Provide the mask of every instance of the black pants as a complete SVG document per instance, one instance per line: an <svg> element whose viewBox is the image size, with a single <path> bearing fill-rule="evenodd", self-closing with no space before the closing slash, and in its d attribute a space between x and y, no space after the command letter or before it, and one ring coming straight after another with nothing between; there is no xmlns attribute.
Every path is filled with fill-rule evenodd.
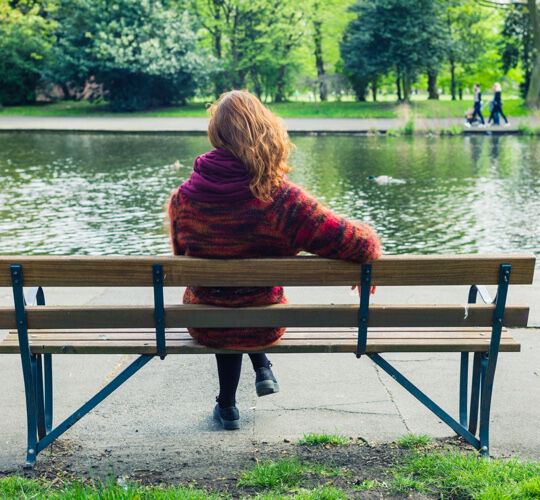
<svg viewBox="0 0 540 500"><path fill-rule="evenodd" d="M477 115L480 119L482 125L483 124L485 123L484 118L482 114L481 107L481 103L479 102L475 102L474 105L474 110L471 121L474 121Z"/></svg>
<svg viewBox="0 0 540 500"><path fill-rule="evenodd" d="M493 107L492 108L488 122L492 122L494 117L495 113L499 113L503 118L505 122L505 123L509 123L507 118L503 112L502 107L499 103L494 103Z"/></svg>
<svg viewBox="0 0 540 500"><path fill-rule="evenodd" d="M221 407L234 406L236 393L240 377L242 362L242 354L216 354L220 391L217 400ZM270 367L270 362L264 353L248 353L254 370L263 367Z"/></svg>

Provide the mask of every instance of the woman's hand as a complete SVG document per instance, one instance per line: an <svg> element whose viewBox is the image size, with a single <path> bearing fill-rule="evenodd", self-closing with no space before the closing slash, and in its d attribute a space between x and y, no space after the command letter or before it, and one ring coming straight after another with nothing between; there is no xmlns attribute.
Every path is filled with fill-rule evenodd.
<svg viewBox="0 0 540 500"><path fill-rule="evenodd" d="M372 285L371 287L370 285L370 293L371 295L375 294L376 290L376 285ZM357 289L358 291L358 295L360 295L360 286L358 285L352 285L351 288L351 290Z"/></svg>

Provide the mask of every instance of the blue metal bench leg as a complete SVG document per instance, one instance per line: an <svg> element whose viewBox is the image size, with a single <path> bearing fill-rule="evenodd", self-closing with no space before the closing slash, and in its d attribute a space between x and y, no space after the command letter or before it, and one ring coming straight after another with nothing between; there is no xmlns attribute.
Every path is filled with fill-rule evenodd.
<svg viewBox="0 0 540 500"><path fill-rule="evenodd" d="M481 447L480 452L483 457L489 457L489 436L490 414L493 385L500 344L508 287L510 279L511 265L503 263L500 267L497 293L493 318L491 341L488 354L483 356L483 363L480 406L480 425L479 434Z"/></svg>
<svg viewBox="0 0 540 500"><path fill-rule="evenodd" d="M460 374L460 385L459 408L460 424L465 427L467 424L467 396L468 374L468 370L469 354L470 353L466 352L461 353Z"/></svg>
<svg viewBox="0 0 540 500"><path fill-rule="evenodd" d="M474 353L473 370L472 375L471 388L470 411L469 424L468 429L472 434L476 434L477 429L481 382L482 378L481 375L482 371L481 367L482 361L482 353Z"/></svg>
<svg viewBox="0 0 540 500"><path fill-rule="evenodd" d="M31 467L35 464L37 453L37 421L36 388L33 372L30 348L28 340L28 335L25 308L25 302L23 292L23 286L22 265L15 264L10 266L13 293L17 326L24 383L27 414L27 457L25 467Z"/></svg>
<svg viewBox="0 0 540 500"><path fill-rule="evenodd" d="M45 416L44 399L43 376L43 369L42 358L40 354L32 354L31 358L33 373L33 377L35 385L35 396L36 406L37 424L38 438L41 439L46 435Z"/></svg>
<svg viewBox="0 0 540 500"><path fill-rule="evenodd" d="M49 433L51 431L53 422L53 390L52 367L52 354L43 354L44 362L44 394L45 424L46 433Z"/></svg>

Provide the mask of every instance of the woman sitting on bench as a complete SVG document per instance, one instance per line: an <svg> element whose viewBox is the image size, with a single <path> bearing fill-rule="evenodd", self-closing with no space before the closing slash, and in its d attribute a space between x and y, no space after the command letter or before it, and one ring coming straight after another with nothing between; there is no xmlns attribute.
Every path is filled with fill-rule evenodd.
<svg viewBox="0 0 540 500"><path fill-rule="evenodd" d="M374 261L381 255L380 241L373 229L365 223L348 221L336 215L299 187L289 181L285 174L289 171L288 158L293 146L281 121L248 91L232 91L222 95L210 108L209 139L215 149L196 158L191 177L172 193L168 208L173 254L204 258L255 258L293 256L303 250L324 257L363 263ZM236 307L287 303L281 286L269 287L187 287L183 303ZM285 332L285 328L224 328L220 329L192 328L189 332L199 343L210 347L247 351L258 351L277 342ZM235 404L243 354L216 354L220 389L213 416L227 430L239 429L239 413ZM249 353L256 375L256 393L261 396L278 392L279 388L271 369L272 365L263 352Z"/></svg>

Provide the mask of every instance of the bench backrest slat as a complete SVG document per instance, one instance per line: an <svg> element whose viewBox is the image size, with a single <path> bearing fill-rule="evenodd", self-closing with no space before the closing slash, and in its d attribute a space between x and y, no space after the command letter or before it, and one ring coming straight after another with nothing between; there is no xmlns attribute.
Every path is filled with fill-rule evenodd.
<svg viewBox="0 0 540 500"><path fill-rule="evenodd" d="M350 285L359 281L359 265L337 260L308 257L226 260L215 260L180 257L39 257L1 256L0 261L0 287L11 286L10 264L23 264L24 286L152 286L152 264L163 264L165 286L267 286L283 285L296 286L323 286ZM373 264L372 284L383 286L497 284L500 263L512 264L511 284L532 284L535 262L534 254L489 254L479 254L446 256L442 255L419 256L415 255L385 256Z"/></svg>
<svg viewBox="0 0 540 500"><path fill-rule="evenodd" d="M278 327L354 327L358 325L358 305L281 305L244 308L240 310L233 308L226 308L198 305L168 305L166 309L165 321L168 328L193 327ZM100 328L152 328L154 324L154 309L150 306L128 306L42 307L27 307L28 328L33 329L77 329ZM369 319L369 327L471 327L492 326L494 305L470 305L465 312L464 306L454 305L371 305ZM504 325L511 327L523 327L527 325L529 309L527 306L512 305L506 307ZM15 329L16 325L12 307L1 307L0 312L0 329Z"/></svg>

